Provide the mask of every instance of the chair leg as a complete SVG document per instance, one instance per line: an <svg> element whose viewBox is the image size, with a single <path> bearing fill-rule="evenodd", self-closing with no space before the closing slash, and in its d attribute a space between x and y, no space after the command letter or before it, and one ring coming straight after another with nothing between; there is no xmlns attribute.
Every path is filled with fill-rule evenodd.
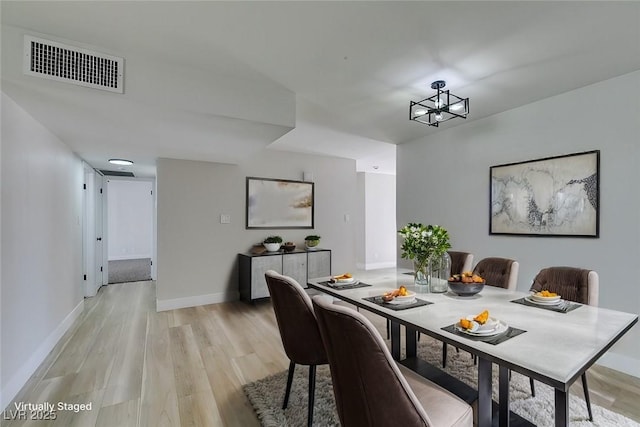
<svg viewBox="0 0 640 427"><path fill-rule="evenodd" d="M287 408L293 378L295 366L295 362L291 361L289 366L287 382L284 400L282 408L283 410Z"/></svg>
<svg viewBox="0 0 640 427"><path fill-rule="evenodd" d="M446 367L447 353L447 345L444 341L443 343L442 352L442 367L444 368Z"/></svg>
<svg viewBox="0 0 640 427"><path fill-rule="evenodd" d="M310 365L309 370L309 386L308 417L308 427L312 427L313 417L314 402L315 392L316 367L317 365Z"/></svg>
<svg viewBox="0 0 640 427"><path fill-rule="evenodd" d="M589 392L587 384L586 372L582 374L582 384L584 392L585 400L587 407L589 419L589 421L593 422L593 418L590 400Z"/></svg>
<svg viewBox="0 0 640 427"><path fill-rule="evenodd" d="M390 321L388 318L386 321L386 327L387 339L390 339Z"/></svg>
<svg viewBox="0 0 640 427"><path fill-rule="evenodd" d="M534 380L531 378L529 378L531 392L531 396L534 397L535 397L535 389Z"/></svg>

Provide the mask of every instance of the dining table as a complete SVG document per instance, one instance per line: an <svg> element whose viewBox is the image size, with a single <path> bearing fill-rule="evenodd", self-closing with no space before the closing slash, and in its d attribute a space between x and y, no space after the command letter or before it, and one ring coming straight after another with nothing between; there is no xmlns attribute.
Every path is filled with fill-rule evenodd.
<svg viewBox="0 0 640 427"><path fill-rule="evenodd" d="M453 383L452 393L464 389L459 387L460 382L446 374L438 368L418 358L417 342L421 333L468 352L478 358L476 399L477 423L480 427L495 425L533 425L509 412L509 385L510 371L518 372L554 388L555 426L567 426L569 422L569 387L638 322L638 315L610 309L568 302L556 310L553 306L530 304L530 292L516 291L485 285L481 292L472 296L458 296L450 290L444 293L428 293L423 286L414 286L412 271L400 268L359 271L353 274L352 283L332 283L332 276L308 280L308 287L385 318L390 322L391 354L397 361L446 388ZM488 337L468 333L458 325L460 319L479 314L485 310L489 312L492 321L500 323L500 333ZM401 287L416 293L415 302L410 304L392 304L384 302L380 297L385 293ZM498 403L492 401L492 364L497 364L499 370ZM405 328L404 355L401 346L401 325Z"/></svg>

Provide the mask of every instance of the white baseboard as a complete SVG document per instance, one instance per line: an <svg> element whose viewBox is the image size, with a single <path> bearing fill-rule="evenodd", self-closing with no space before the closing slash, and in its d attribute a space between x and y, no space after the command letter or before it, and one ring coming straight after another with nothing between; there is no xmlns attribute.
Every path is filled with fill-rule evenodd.
<svg viewBox="0 0 640 427"><path fill-rule="evenodd" d="M84 298L49 335L13 375L6 385L2 388L0 396L0 408L5 408L15 397L62 337L73 324L83 311L84 307Z"/></svg>
<svg viewBox="0 0 640 427"><path fill-rule="evenodd" d="M388 268L395 268L397 264L396 262L382 262L378 263L369 263L363 264L359 263L357 264L357 268L363 270L370 270Z"/></svg>
<svg viewBox="0 0 640 427"><path fill-rule="evenodd" d="M162 300L158 299L156 301L156 308L157 312L204 305L238 300L238 293L216 293L214 294L210 294L193 296Z"/></svg>
<svg viewBox="0 0 640 427"><path fill-rule="evenodd" d="M606 352L597 362L597 364L622 372L635 377L640 378L640 360L638 359L612 352Z"/></svg>

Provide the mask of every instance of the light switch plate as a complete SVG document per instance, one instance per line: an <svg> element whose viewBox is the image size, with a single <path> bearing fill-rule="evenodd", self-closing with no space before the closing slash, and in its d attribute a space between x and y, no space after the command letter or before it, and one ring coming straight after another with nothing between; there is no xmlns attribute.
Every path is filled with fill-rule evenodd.
<svg viewBox="0 0 640 427"><path fill-rule="evenodd" d="M223 224L227 224L231 223L231 216L228 214L221 214L220 217L220 223Z"/></svg>

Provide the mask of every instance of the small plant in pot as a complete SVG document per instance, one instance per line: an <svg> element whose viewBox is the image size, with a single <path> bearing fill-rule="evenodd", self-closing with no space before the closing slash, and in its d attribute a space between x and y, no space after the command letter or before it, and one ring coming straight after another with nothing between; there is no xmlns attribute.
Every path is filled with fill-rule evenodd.
<svg viewBox="0 0 640 427"><path fill-rule="evenodd" d="M316 235L309 235L305 237L305 244L308 250L309 249L315 249L318 245L320 240L320 236Z"/></svg>
<svg viewBox="0 0 640 427"><path fill-rule="evenodd" d="M270 252L274 252L279 250L283 240L280 236L268 236L263 242L264 247L265 246L266 250Z"/></svg>

